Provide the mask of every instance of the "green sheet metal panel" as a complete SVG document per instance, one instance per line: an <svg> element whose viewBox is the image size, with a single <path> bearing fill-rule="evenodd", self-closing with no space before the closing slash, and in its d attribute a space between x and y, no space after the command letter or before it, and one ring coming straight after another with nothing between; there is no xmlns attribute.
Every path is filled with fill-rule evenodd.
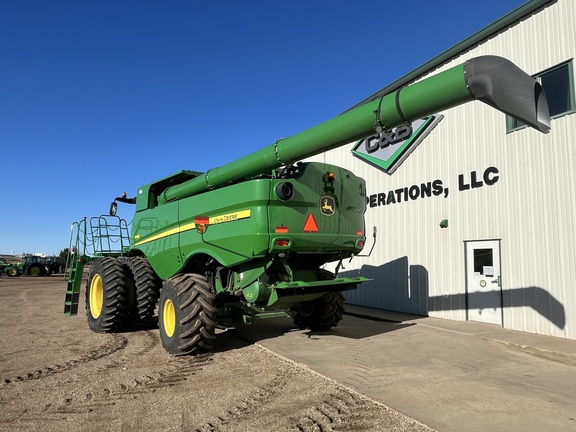
<svg viewBox="0 0 576 432"><path fill-rule="evenodd" d="M230 267L252 259L264 256L268 252L269 237L267 207L269 197L270 179L256 179L222 188L192 197L180 200L180 217L181 225L188 228L181 231L180 238L181 259L185 261L196 255L205 253L213 257L223 265ZM197 216L208 217L205 234L200 234L194 225L194 221Z"/></svg>
<svg viewBox="0 0 576 432"><path fill-rule="evenodd" d="M273 186L270 207L270 220L271 234L277 238L287 238L291 240L293 249L300 251L317 252L349 252L358 253L362 249L357 247L358 241L365 241L364 214L366 206L365 181L347 170L330 165L317 163L303 163L298 165L299 173L297 177L289 180L294 186L294 198L284 202L275 197ZM334 182L326 182L326 176L331 171L335 177ZM284 180L276 180L276 184Z"/></svg>

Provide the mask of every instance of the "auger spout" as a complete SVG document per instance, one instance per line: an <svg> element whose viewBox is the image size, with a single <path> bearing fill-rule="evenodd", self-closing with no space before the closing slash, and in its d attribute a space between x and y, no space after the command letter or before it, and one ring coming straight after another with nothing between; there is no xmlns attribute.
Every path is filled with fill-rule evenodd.
<svg viewBox="0 0 576 432"><path fill-rule="evenodd" d="M372 135L377 131L390 129L405 123L417 120L425 116L475 100L479 100L521 121L543 133L548 133L550 129L550 119L545 95L539 83L507 59L495 56L481 56L365 104L291 137L280 140L276 143L220 167L209 170L204 175L166 189L160 201L168 202L194 195L229 183L254 176Z"/></svg>

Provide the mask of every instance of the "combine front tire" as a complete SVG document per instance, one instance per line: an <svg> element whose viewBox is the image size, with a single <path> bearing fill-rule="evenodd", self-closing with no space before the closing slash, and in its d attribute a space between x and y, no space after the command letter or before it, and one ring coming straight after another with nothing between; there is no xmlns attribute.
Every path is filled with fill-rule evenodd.
<svg viewBox="0 0 576 432"><path fill-rule="evenodd" d="M118 259L110 257L104 257L94 262L89 273L88 282L86 289L86 299L87 317L89 326L93 331L98 333L119 331L125 326L130 307L128 282L125 269Z"/></svg>
<svg viewBox="0 0 576 432"><path fill-rule="evenodd" d="M171 354L178 355L198 354L212 349L215 337L216 315L215 299L210 284L204 276L197 274L182 274L169 279L165 283L160 293L159 312L159 320L160 334L163 347Z"/></svg>

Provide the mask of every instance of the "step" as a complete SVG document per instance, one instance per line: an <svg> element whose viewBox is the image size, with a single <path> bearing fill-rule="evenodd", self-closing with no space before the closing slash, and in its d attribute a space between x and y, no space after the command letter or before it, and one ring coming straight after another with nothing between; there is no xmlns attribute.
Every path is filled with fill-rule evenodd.
<svg viewBox="0 0 576 432"><path fill-rule="evenodd" d="M67 316L76 315L78 311L78 308L80 292L71 292L67 291L66 294L64 313Z"/></svg>

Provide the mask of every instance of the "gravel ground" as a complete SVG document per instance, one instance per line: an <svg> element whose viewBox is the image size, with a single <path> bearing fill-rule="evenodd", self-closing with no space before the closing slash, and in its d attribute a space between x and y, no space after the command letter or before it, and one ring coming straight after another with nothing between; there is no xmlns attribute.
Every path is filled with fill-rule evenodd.
<svg viewBox="0 0 576 432"><path fill-rule="evenodd" d="M0 282L0 430L21 431L145 431L149 430L182 431L431 431L427 427L381 404L376 403L358 393L240 337L232 330L223 331L218 335L213 353L194 357L173 357L162 349L157 329L117 334L96 334L89 330L84 313L73 317L63 316L65 283L61 275L41 278L25 277L9 278L4 275Z"/></svg>

